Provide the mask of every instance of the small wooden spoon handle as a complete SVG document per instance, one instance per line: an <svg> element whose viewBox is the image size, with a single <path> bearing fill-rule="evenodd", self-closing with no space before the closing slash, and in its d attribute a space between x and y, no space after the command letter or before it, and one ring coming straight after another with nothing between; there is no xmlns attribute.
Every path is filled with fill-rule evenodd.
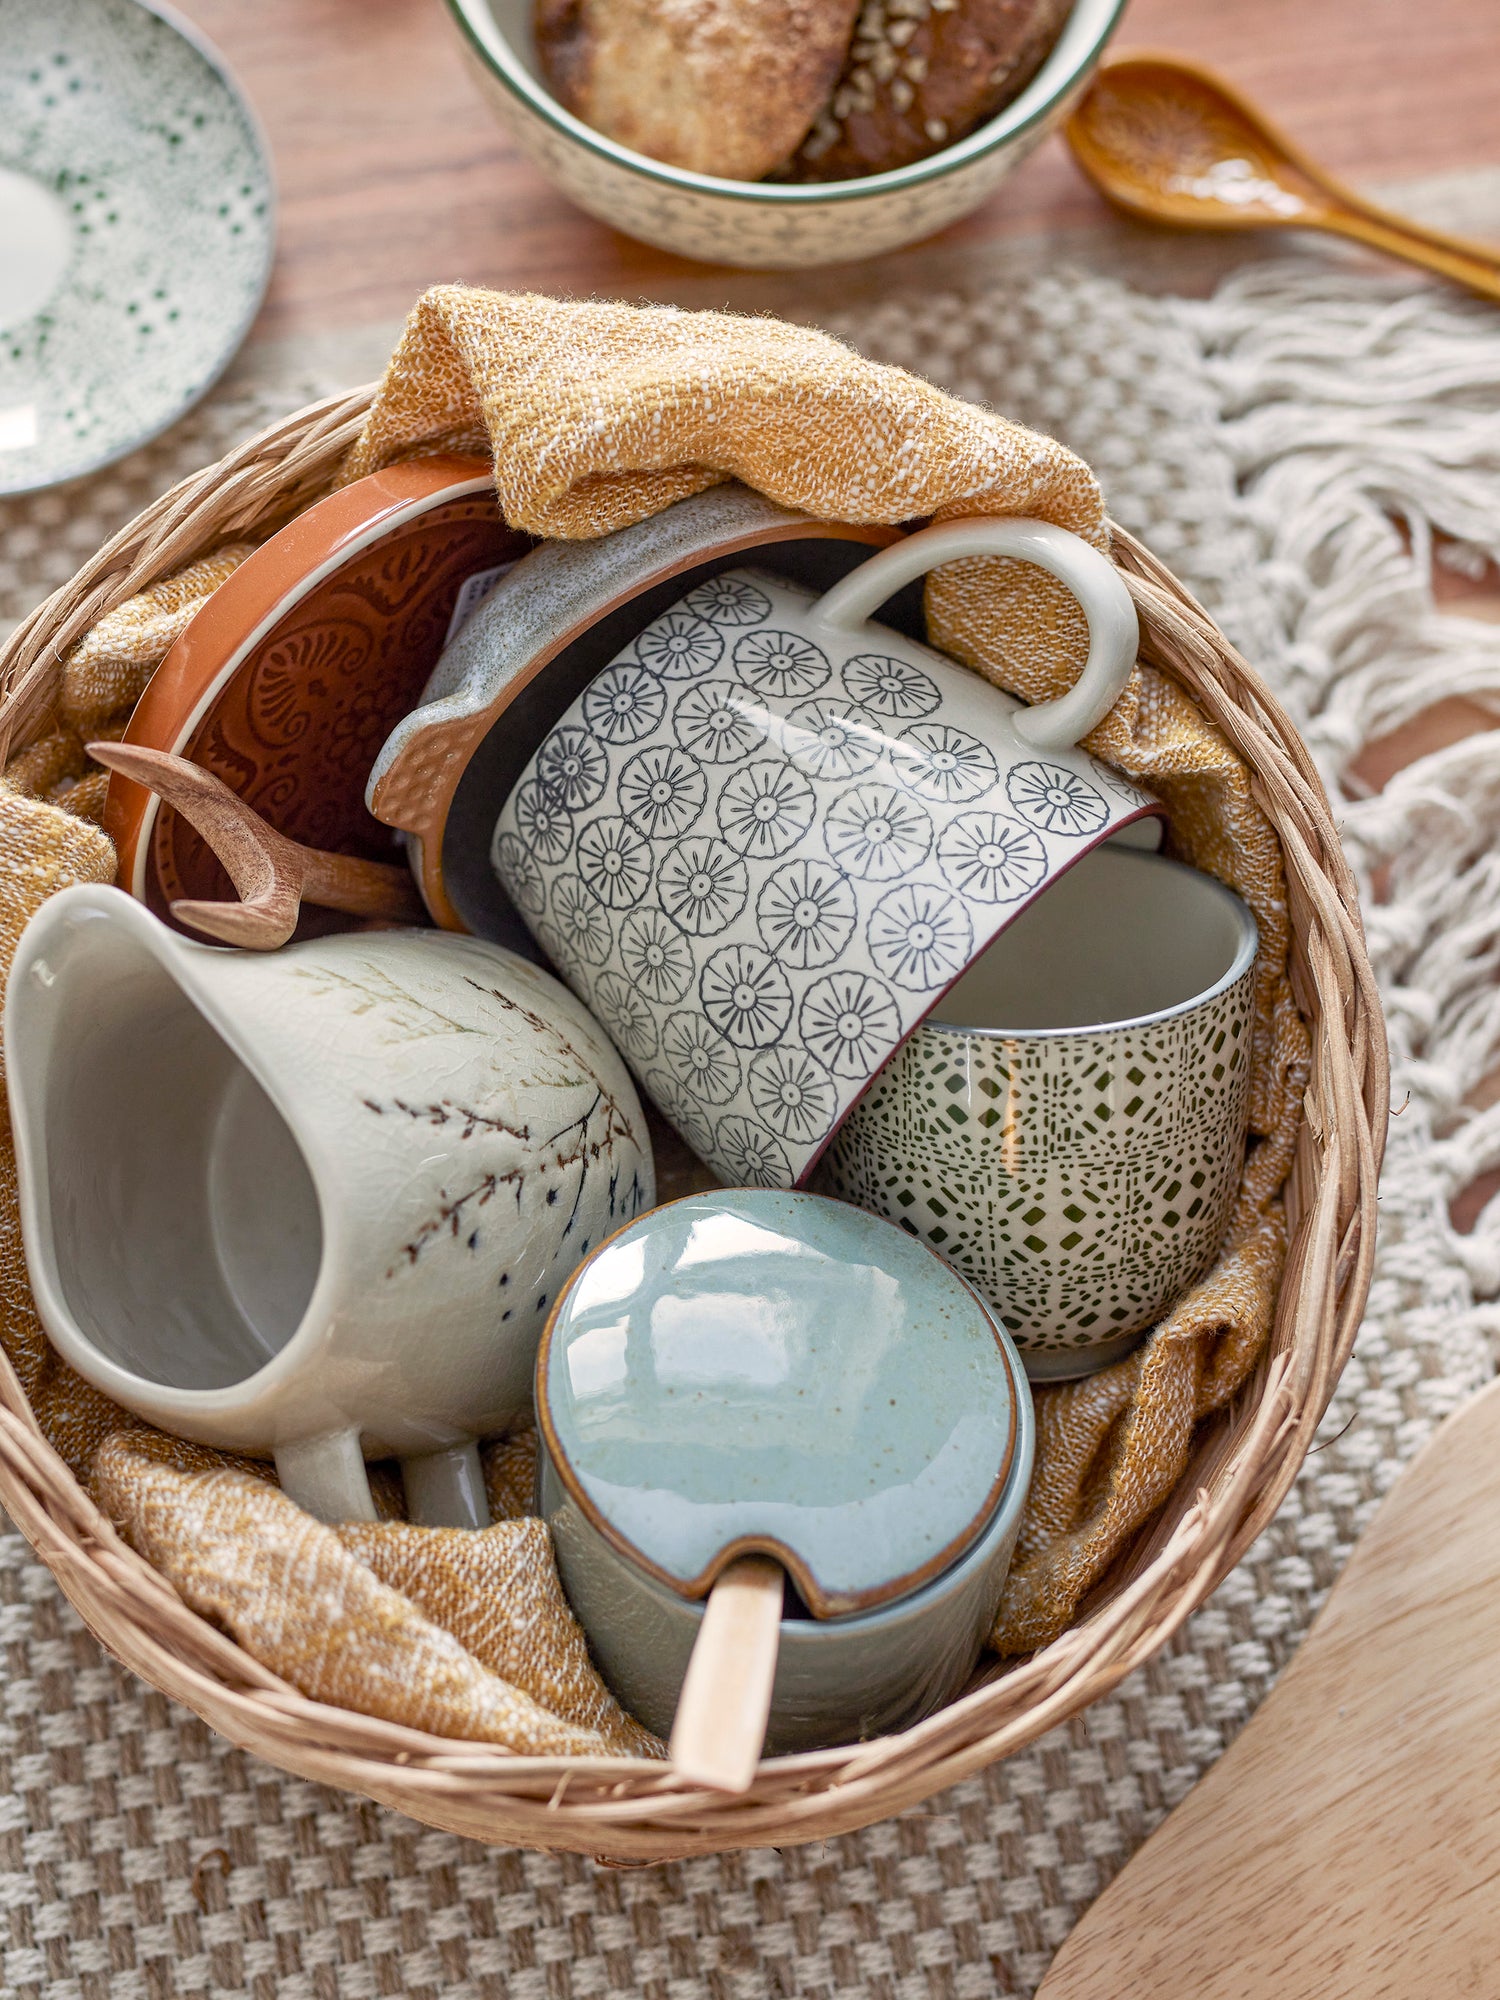
<svg viewBox="0 0 1500 2000"><path fill-rule="evenodd" d="M426 916L419 891L407 867L303 847L302 852L302 899L343 913L404 923L418 922Z"/></svg>
<svg viewBox="0 0 1500 2000"><path fill-rule="evenodd" d="M1316 225L1462 285L1490 299L1500 299L1500 254L1439 231L1429 230L1363 200L1347 196L1342 206L1329 205L1315 221Z"/></svg>
<svg viewBox="0 0 1500 2000"><path fill-rule="evenodd" d="M672 1765L682 1780L724 1793L741 1794L752 1785L764 1742L777 1660L783 1599L783 1572L771 1558L753 1555L739 1558L724 1570L711 1591L680 1694L669 1749Z"/></svg>
<svg viewBox="0 0 1500 2000"><path fill-rule="evenodd" d="M277 892L251 902L175 899L169 904L173 917L185 926L240 950L273 951L289 942L295 931L300 907L294 889L286 892L283 885Z"/></svg>
<svg viewBox="0 0 1500 2000"><path fill-rule="evenodd" d="M273 893L284 875L295 870L295 846L273 830L218 777L187 759L146 746L102 741L87 744L87 754L107 769L152 792L188 820L218 858L244 902L253 903Z"/></svg>
<svg viewBox="0 0 1500 2000"><path fill-rule="evenodd" d="M1393 228L1403 237L1411 238L1443 252L1481 266L1488 271L1500 272L1500 242L1490 242L1449 231L1388 209L1348 185L1329 176L1327 184L1337 191L1346 205L1355 213L1377 224Z"/></svg>
<svg viewBox="0 0 1500 2000"><path fill-rule="evenodd" d="M171 905L178 920L227 942L254 949L274 949L293 936L301 900L357 916L395 922L417 922L425 915L421 898L407 868L310 848L278 832L215 775L184 758L144 746L99 742L86 747L103 766L150 790L190 822L222 863L243 900L240 905L182 901Z"/></svg>

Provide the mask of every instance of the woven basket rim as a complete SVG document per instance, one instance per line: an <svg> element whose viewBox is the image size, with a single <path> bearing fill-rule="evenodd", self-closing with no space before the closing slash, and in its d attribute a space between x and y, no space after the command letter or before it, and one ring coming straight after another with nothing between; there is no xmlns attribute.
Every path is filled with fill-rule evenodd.
<svg viewBox="0 0 1500 2000"><path fill-rule="evenodd" d="M1291 1242L1270 1342L1230 1409L1201 1428L1186 1474L1089 1612L1044 1651L997 1669L952 1705L898 1736L763 1762L751 1792L733 1799L687 1787L665 1765L638 1758L529 1758L388 1723L302 1696L197 1613L124 1541L42 1434L9 1363L0 1353L0 1499L101 1644L140 1676L189 1707L236 1744L295 1774L368 1796L423 1821L478 1840L634 1862L828 1838L901 1811L1021 1748L1110 1690L1177 1631L1269 1523L1295 1478L1356 1335L1371 1277L1378 1174L1390 1101L1385 1033L1351 873L1310 754L1275 697L1165 566L1116 525L1113 552L1142 619L1142 655L1182 685L1251 767L1255 794L1283 844L1293 938L1292 982L1314 1046L1304 1120L1286 1196ZM373 399L374 385L320 400L275 423L177 485L128 523L0 646L0 758L34 739L46 728L64 656L108 609L218 544L271 531L328 488Z"/></svg>

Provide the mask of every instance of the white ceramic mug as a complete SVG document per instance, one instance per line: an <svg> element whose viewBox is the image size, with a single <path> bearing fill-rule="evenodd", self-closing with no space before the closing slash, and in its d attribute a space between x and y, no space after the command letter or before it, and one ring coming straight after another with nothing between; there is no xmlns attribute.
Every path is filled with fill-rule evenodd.
<svg viewBox="0 0 1500 2000"><path fill-rule="evenodd" d="M1121 1358L1215 1259L1228 1223L1243 1165L1248 1115L1256 925L1246 905L1213 878L1163 857L1111 844L1084 857L988 951L894 1057L844 1123L819 1168L818 1188L895 1220L939 1250L1001 1313L1033 1380L1074 1378Z"/></svg>
<svg viewBox="0 0 1500 2000"><path fill-rule="evenodd" d="M473 1527L488 1521L475 1439L501 1432L529 1411L534 1350L560 1286L592 1246L654 1201L653 1165L643 1116L623 1063L578 1002L536 965L479 940L425 931L345 933L263 954L208 947L174 934L121 890L78 886L48 900L23 933L7 990L5 1042L29 1274L40 1318L62 1356L115 1401L162 1428L217 1447L273 1456L285 1490L321 1519L374 1518L364 1458L400 1457L413 1519Z"/></svg>
<svg viewBox="0 0 1500 2000"><path fill-rule="evenodd" d="M1130 594L1111 562L1075 535L1038 520L981 517L926 529L873 556L820 597L758 570L716 574L652 621L588 686L538 747L497 821L491 856L504 887L552 961L607 1028L653 1099L703 1159L732 1185L799 1186L872 1076L988 943L1083 853L1155 806L1073 746L1113 705L1133 665L1139 632ZM979 555L1016 557L1052 571L1075 592L1089 620L1090 652L1078 682L1062 697L1030 708L925 646L868 619L892 594L937 565Z"/></svg>

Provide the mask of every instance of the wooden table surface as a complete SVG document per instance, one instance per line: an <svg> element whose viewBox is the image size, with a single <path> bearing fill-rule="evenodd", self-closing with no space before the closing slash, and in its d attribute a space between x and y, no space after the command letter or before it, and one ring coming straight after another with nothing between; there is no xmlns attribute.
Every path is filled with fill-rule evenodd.
<svg viewBox="0 0 1500 2000"><path fill-rule="evenodd" d="M566 294L664 298L704 304L731 287L735 305L783 306L797 283L715 271L636 244L574 210L502 134L463 62L443 0L177 0L222 48L255 102L268 130L281 188L281 242L276 274L258 331L266 337L335 329L397 317L430 282L457 281ZM1500 0L1237 0L1133 0L1114 45L1174 49L1224 68L1334 170L1357 182L1418 178L1500 162ZM1009 239L1096 225L1108 214L1055 137L1046 142L977 214L926 245L833 279L864 294L986 261Z"/></svg>

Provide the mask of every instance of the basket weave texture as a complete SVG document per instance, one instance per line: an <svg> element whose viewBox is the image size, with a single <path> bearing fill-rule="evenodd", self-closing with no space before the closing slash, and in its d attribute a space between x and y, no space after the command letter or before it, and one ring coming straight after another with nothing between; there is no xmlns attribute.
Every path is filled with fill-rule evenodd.
<svg viewBox="0 0 1500 2000"><path fill-rule="evenodd" d="M8 1366L0 1365L0 1498L99 1640L124 1663L245 1748L297 1774L369 1796L429 1823L487 1842L586 1852L629 1862L827 1838L897 1812L1024 1746L1110 1689L1163 1642L1209 1594L1277 1510L1307 1450L1360 1322L1373 1258L1376 1186L1389 1100L1385 1039L1354 892L1324 791L1295 729L1256 675L1170 573L1125 532L1114 530L1114 555L1138 605L1144 659L1178 681L1254 772L1257 799L1282 842L1292 928L1291 979L1314 1049L1303 1124L1286 1198L1291 1245L1271 1342L1233 1406L1203 1428L1179 1487L1069 1631L1033 1657L985 1679L956 1703L901 1736L765 1763L748 1795L729 1800L686 1787L664 1766L613 1759L524 1758L403 1728L303 1697L194 1612L125 1544L43 1437ZM62 658L109 610L230 539L259 539L329 488L364 424L374 392L365 390L306 408L185 481L136 518L18 629L0 655L0 739L14 752L49 726Z"/></svg>

